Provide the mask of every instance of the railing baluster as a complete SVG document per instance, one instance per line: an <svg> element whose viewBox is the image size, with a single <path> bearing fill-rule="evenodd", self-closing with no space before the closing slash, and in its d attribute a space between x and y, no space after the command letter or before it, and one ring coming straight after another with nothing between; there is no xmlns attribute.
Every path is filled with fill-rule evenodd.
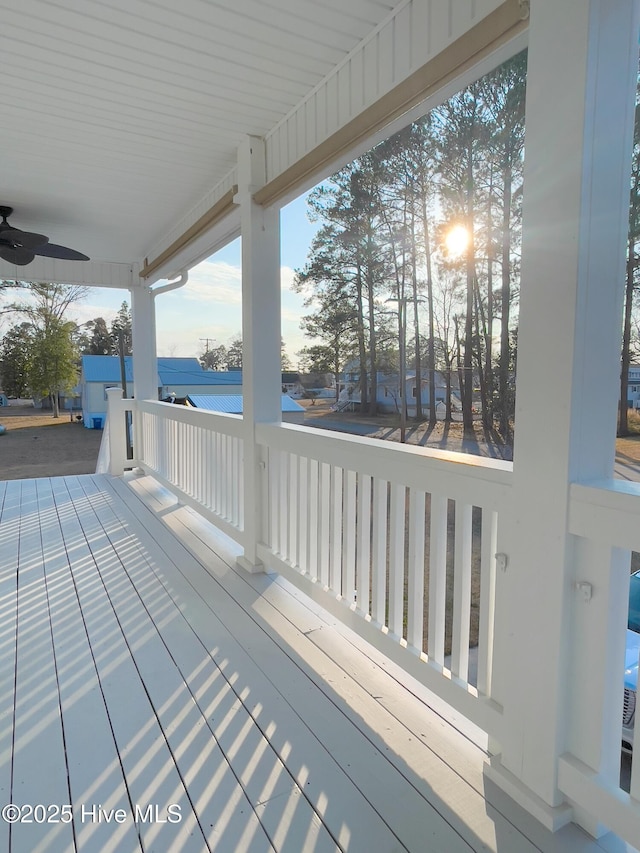
<svg viewBox="0 0 640 853"><path fill-rule="evenodd" d="M212 511L216 512L215 489L215 476L217 464L216 451L216 443L217 433L209 433L207 439L208 448L207 459L207 486L208 506Z"/></svg>
<svg viewBox="0 0 640 853"><path fill-rule="evenodd" d="M227 507L228 501L228 494L227 483L228 479L227 472L227 455L226 451L227 443L227 435L220 435L220 455L219 459L220 475L220 504L219 509L220 515L224 518L228 517Z"/></svg>
<svg viewBox="0 0 640 853"><path fill-rule="evenodd" d="M231 521L233 514L234 495L235 489L235 483L233 463L233 438L227 435L225 443L226 447L225 451L226 463L226 490L227 500L226 515L227 519Z"/></svg>
<svg viewBox="0 0 640 853"><path fill-rule="evenodd" d="M296 559L296 564L300 566L301 570L305 573L309 573L309 559L308 552L309 530L308 505L309 497L308 489L309 487L308 480L309 460L307 457L299 456L299 505L298 548Z"/></svg>
<svg viewBox="0 0 640 853"><path fill-rule="evenodd" d="M354 471L346 470L345 475L344 491L343 534L343 595L350 605L355 601L355 571L356 549L356 475Z"/></svg>
<svg viewBox="0 0 640 853"><path fill-rule="evenodd" d="M233 517L233 508L236 485L234 476L233 459L233 438L230 436L226 436L226 470L227 474L226 481L226 490L227 500L226 517L230 522Z"/></svg>
<svg viewBox="0 0 640 853"><path fill-rule="evenodd" d="M288 510L289 532L289 542L288 546L289 560L293 565L299 565L298 560L298 523L299 501L299 456L291 454L289 464L289 495Z"/></svg>
<svg viewBox="0 0 640 853"><path fill-rule="evenodd" d="M240 529L244 529L244 466L243 443L239 438L235 438L234 440L236 444L237 452L238 472L237 470L238 492L238 525Z"/></svg>
<svg viewBox="0 0 640 853"><path fill-rule="evenodd" d="M425 492L410 488L409 497L410 502L409 531L408 581L407 643L421 653L423 647L424 601L425 537Z"/></svg>
<svg viewBox="0 0 640 853"><path fill-rule="evenodd" d="M446 596L446 559L447 537L447 516L448 502L445 497L432 494L430 500L430 538L429 561L429 607L428 630L428 645L427 652L430 659L439 666L444 666Z"/></svg>
<svg viewBox="0 0 640 853"><path fill-rule="evenodd" d="M403 619L404 589L405 561L404 549L405 533L405 517L406 487L392 483L391 488L390 521L389 565L389 627L391 632L398 637L402 637L404 632Z"/></svg>
<svg viewBox="0 0 640 853"><path fill-rule="evenodd" d="M269 472L269 520L270 542L271 550L276 554L280 554L279 519L279 512L281 511L279 503L280 492L279 485L281 463L280 462L280 452L270 447L268 460Z"/></svg>
<svg viewBox="0 0 640 853"><path fill-rule="evenodd" d="M230 437L229 441L229 445L231 481L231 499L232 499L230 515L230 519L235 526L237 522L238 480L237 457L237 449L235 437Z"/></svg>
<svg viewBox="0 0 640 853"><path fill-rule="evenodd" d="M308 516L309 520L308 553L308 566L310 577L314 580L318 578L318 551L319 543L318 539L319 523L319 504L318 499L319 477L319 465L318 461L314 459L310 459L309 476L309 497Z"/></svg>
<svg viewBox="0 0 640 853"><path fill-rule="evenodd" d="M357 501L357 559L356 572L357 606L365 614L370 613L370 570L371 548L371 499L372 477L367 474L360 474L358 478Z"/></svg>
<svg viewBox="0 0 640 853"><path fill-rule="evenodd" d="M288 547L288 538L289 492L289 473L290 455L285 452L280 454L280 482L279 511L279 521L280 525L279 530L280 552L283 558L287 560L289 556Z"/></svg>
<svg viewBox="0 0 640 853"><path fill-rule="evenodd" d="M224 516L224 434L217 434L216 461L216 513L222 517Z"/></svg>
<svg viewBox="0 0 640 853"><path fill-rule="evenodd" d="M319 542L319 558L320 580L324 587L329 587L330 535L331 495L330 491L331 471L331 466L327 463L321 463L320 470L320 519Z"/></svg>
<svg viewBox="0 0 640 853"><path fill-rule="evenodd" d="M180 423L181 433L181 443L183 453L181 463L184 469L182 474L185 485L185 492L192 498L194 491L194 473L192 461L193 459L193 430L188 424Z"/></svg>
<svg viewBox="0 0 640 853"><path fill-rule="evenodd" d="M337 466L332 466L331 491L331 503L332 509L330 539L331 545L329 587L338 594L342 594L342 558L343 516L343 469Z"/></svg>
<svg viewBox="0 0 640 853"><path fill-rule="evenodd" d="M387 482L376 478L374 482L373 498L374 502L373 531L373 562L372 595L372 618L381 625L386 624L386 576L387 556L386 552L387 540Z"/></svg>
<svg viewBox="0 0 640 853"><path fill-rule="evenodd" d="M466 682L468 678L471 589L472 529L472 506L456 501L455 527L454 586L452 636L452 674Z"/></svg>
<svg viewBox="0 0 640 853"><path fill-rule="evenodd" d="M496 570L495 556L497 549L497 513L486 509L482 509L481 548L481 575L479 629L477 687L480 693L490 696L491 692L493 653L495 602Z"/></svg>
<svg viewBox="0 0 640 853"><path fill-rule="evenodd" d="M237 438L233 437L231 439L233 462L233 479L234 489L233 494L234 498L233 515L233 524L237 527L239 522L240 514L239 502L240 498L240 489L242 481L240 466L239 444Z"/></svg>

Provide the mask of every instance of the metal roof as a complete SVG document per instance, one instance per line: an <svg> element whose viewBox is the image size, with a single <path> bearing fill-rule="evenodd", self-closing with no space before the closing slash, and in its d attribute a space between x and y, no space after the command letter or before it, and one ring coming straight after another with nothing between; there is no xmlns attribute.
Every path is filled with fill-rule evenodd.
<svg viewBox="0 0 640 853"><path fill-rule="evenodd" d="M82 375L84 382L109 382L120 383L121 379L120 359L116 356L92 355L81 357ZM133 381L132 364L132 358L129 356L125 356L125 373L127 381Z"/></svg>
<svg viewBox="0 0 640 853"><path fill-rule="evenodd" d="M218 412L236 414L242 414L243 410L243 399L242 395L199 395L189 394L187 398L190 403L195 407L211 411ZM301 406L287 395L282 395L282 412L304 412L304 407Z"/></svg>
<svg viewBox="0 0 640 853"><path fill-rule="evenodd" d="M187 357L158 357L157 361L158 371L158 386L174 384L208 385L225 383L211 378L212 374L203 370L197 358ZM82 371L85 382L121 382L120 360L118 356L100 356L84 355L82 359ZM132 356L125 356L125 369L127 382L133 381ZM231 372L223 375L232 377Z"/></svg>
<svg viewBox="0 0 640 853"><path fill-rule="evenodd" d="M219 372L199 370L180 370L164 369L159 366L159 372L162 386L169 388L173 385L178 386L216 386L227 385L235 387L242 386L242 373L233 371L223 372Z"/></svg>

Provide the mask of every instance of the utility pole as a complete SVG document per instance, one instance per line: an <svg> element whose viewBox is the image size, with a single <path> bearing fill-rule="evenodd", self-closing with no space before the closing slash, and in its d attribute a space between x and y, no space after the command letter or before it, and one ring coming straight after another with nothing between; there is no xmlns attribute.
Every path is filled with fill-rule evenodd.
<svg viewBox="0 0 640 853"><path fill-rule="evenodd" d="M205 352L205 353L210 351L209 346L209 341L213 342L216 340L214 339L209 339L208 337L203 339L204 338L199 339L200 341L205 342L206 347Z"/></svg>

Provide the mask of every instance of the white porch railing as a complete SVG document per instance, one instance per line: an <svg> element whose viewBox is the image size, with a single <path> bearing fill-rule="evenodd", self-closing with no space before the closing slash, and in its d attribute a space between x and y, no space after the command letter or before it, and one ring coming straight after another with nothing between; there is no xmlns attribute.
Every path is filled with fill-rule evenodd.
<svg viewBox="0 0 640 853"><path fill-rule="evenodd" d="M636 845L640 835L640 760L638 753L640 730L634 717L636 751L631 766L628 792L620 787L619 768L627 618L629 602L629 577L631 551L640 551L640 484L613 480L591 485L572 484L569 532L575 536L576 596L572 629L572 663L568 743L568 752L559 761L559 787L572 802L592 817L596 834L598 824L614 829Z"/></svg>
<svg viewBox="0 0 640 853"><path fill-rule="evenodd" d="M323 604L343 621L484 729L496 735L501 709L491 700L491 685L498 520L509 492L510 464L469 457L462 465L453 455L335 433L318 433L290 425L262 425L257 428L257 440L267 450L269 501L258 556ZM470 678L470 640L478 663Z"/></svg>
<svg viewBox="0 0 640 853"><path fill-rule="evenodd" d="M255 551L264 564L284 576L500 743L506 721L492 693L496 606L508 606L499 593L502 573L495 564L500 547L500 525L511 496L511 463L400 445L289 425L258 424L255 431L262 473L262 525ZM587 823L592 815L594 835L601 823L629 839L640 838L640 764L633 763L630 794L619 788L619 764L623 692L623 670L630 550L640 551L640 487L613 482L598 486L572 485L569 531L575 546L575 608L569 632L571 645L567 719L567 750L558 763L558 785ZM250 431L242 418L150 401L121 400L115 395L110 400L111 472L141 466L246 548L243 520L243 444ZM122 412L133 411L134 460L126 460Z"/></svg>
<svg viewBox="0 0 640 853"><path fill-rule="evenodd" d="M239 415L219 414L167 403L141 401L136 403L134 410L134 452L138 465L169 487L187 504L194 506L240 544L244 544L243 455L242 449L243 419Z"/></svg>
<svg viewBox="0 0 640 853"><path fill-rule="evenodd" d="M255 550L264 564L289 579L488 733L498 736L501 707L491 700L496 563L499 517L510 490L510 463L449 454L281 424L256 426L256 439L264 457L262 528ZM110 422L121 435L125 410L133 411L134 460L126 460L123 442L111 435L112 472L128 467L142 467L241 544L246 546L243 518L243 418L151 401L123 400L114 393L110 398Z"/></svg>

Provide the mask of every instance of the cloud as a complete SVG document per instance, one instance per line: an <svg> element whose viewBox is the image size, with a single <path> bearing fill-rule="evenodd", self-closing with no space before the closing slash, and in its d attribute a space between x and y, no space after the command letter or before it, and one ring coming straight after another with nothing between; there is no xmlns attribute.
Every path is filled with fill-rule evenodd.
<svg viewBox="0 0 640 853"><path fill-rule="evenodd" d="M173 293L174 298L180 296L191 301L226 304L241 304L241 269L226 262L205 261L190 271L188 284Z"/></svg>
<svg viewBox="0 0 640 853"><path fill-rule="evenodd" d="M281 290L293 292L293 285L295 277L295 272L292 268L285 266L281 266Z"/></svg>

